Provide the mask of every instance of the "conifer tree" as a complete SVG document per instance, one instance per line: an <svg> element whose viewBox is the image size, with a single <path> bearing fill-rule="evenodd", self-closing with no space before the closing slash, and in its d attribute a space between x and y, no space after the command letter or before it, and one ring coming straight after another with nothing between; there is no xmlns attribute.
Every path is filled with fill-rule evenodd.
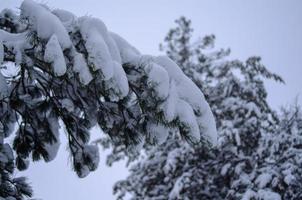
<svg viewBox="0 0 302 200"><path fill-rule="evenodd" d="M216 118L218 133L218 148L209 149L199 145L194 148L183 144L178 140L169 140L160 146L146 152L145 156L137 163L131 166L129 176L115 185L114 192L118 194L118 199L122 199L126 194L130 194L133 199L235 199L280 199L282 194L277 194L281 191L273 188L258 189L254 191L257 197L249 197L250 191L256 184L257 177L261 174L259 170L267 161L271 154L265 146L267 137L274 141L274 134L278 134L279 120L277 115L269 106L266 99L267 93L263 83L264 79L271 79L279 82L283 82L282 78L275 74L268 71L259 57L250 57L244 62L237 60L227 60L230 50L213 50L215 36L209 35L192 43L192 30L190 21L183 17L176 21L177 27L170 30L161 48L167 52L168 56L175 60L183 70L204 92Z"/></svg>
<svg viewBox="0 0 302 200"><path fill-rule="evenodd" d="M149 56L143 55L120 36L107 30L106 26L101 20L87 16L83 17L77 17L70 12L58 9L54 10L30 0L24 0L20 7L20 15L11 10L5 9L0 14L0 139L1 187L0 196L4 198L12 197L18 199L31 195L31 191L22 178L11 179L15 165L20 170L25 170L28 166L30 158L34 161L42 159L47 162L55 158L60 144L59 137L61 130L65 130L74 170L79 177L84 177L97 168L99 161L99 152L97 146L89 143L90 129L95 126L99 126L110 139L111 143L124 146L128 149L140 147L144 143L160 139L165 141L169 132L180 135L190 144L198 143L202 140L212 143L216 143L216 130L214 118L209 106L200 90L181 70L171 59L165 56ZM14 138L12 146L6 143L6 139L13 133Z"/></svg>
<svg viewBox="0 0 302 200"><path fill-rule="evenodd" d="M257 170L255 171L255 175L252 180L252 184L250 184L244 195L244 199L258 199L262 197L264 191L272 191L279 194L279 199L290 199L297 200L302 198L302 187L301 183L302 179L302 171L301 167L302 163L302 117L301 108L298 104L289 108L282 108L282 111L280 115L280 123L275 132L262 139L261 143L267 154L264 161L257 166Z"/></svg>

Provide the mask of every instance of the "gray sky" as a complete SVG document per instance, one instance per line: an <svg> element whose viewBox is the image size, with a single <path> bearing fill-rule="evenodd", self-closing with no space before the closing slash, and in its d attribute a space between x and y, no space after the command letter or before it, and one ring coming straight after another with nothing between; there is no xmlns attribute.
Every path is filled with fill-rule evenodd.
<svg viewBox="0 0 302 200"><path fill-rule="evenodd" d="M41 2L46 3L52 8L60 8L68 10L79 16L86 15L97 17L104 21L109 29L121 35L142 52L146 54L159 54L158 45L163 39L169 28L174 26L174 20L182 15L192 20L195 31L195 35L199 36L212 33L216 35L217 41L217 47L231 47L233 58L245 59L253 55L258 55L263 58L263 62L270 70L279 74L285 79L286 85L267 82L267 86L269 94L269 101L274 108L292 103L298 94L302 95L302 68L301 64L302 54L302 0L252 0L248 1L236 0L223 1L213 0L154 0L150 1L134 0L113 0L109 1L95 0L50 0ZM68 156L65 152L66 144L63 142L58 156L55 161L46 164L42 162L31 164L30 168L25 173L32 183L36 196L48 200L64 200L68 199L79 200L88 199L92 200L113 199L111 189L114 182L126 176L127 172L122 162L112 168L108 168L104 166L105 155L101 153L101 161L99 169L84 179L77 178L68 163ZM16 8L22 2L18 0L0 0L0 10L5 7ZM301 95L298 102L302 104Z"/></svg>

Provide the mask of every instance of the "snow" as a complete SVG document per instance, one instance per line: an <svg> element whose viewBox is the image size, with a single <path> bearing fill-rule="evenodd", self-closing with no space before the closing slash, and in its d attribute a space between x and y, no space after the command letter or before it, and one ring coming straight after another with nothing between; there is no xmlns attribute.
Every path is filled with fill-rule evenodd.
<svg viewBox="0 0 302 200"><path fill-rule="evenodd" d="M260 111L258 106L254 104L256 103L253 102L249 102L245 105L248 110L248 114L247 112L246 116L249 117L252 111L253 112L257 115L256 116L260 118L261 116L261 111Z"/></svg>
<svg viewBox="0 0 302 200"><path fill-rule="evenodd" d="M113 61L110 54L109 49L105 41L105 40L104 36L108 35L106 27L102 21L94 18L86 17L80 17L79 20L80 31L82 36L85 41L85 46L88 53L88 60L93 66L93 70L95 71L100 69L104 77L104 80L108 80L112 77L114 72L113 69Z"/></svg>
<svg viewBox="0 0 302 200"><path fill-rule="evenodd" d="M194 112L192 108L187 102L180 99L179 99L176 106L177 118L185 125L181 128L184 129L186 129L189 133L188 135L184 135L189 139L190 142L199 142L200 140L200 131L198 125L198 124L194 115Z"/></svg>
<svg viewBox="0 0 302 200"><path fill-rule="evenodd" d="M66 72L66 65L64 55L60 46L58 39L57 39L56 35L52 35L49 40L45 48L44 59L47 62L51 63L54 72L57 76L61 76L64 75Z"/></svg>
<svg viewBox="0 0 302 200"><path fill-rule="evenodd" d="M81 83L85 85L89 84L92 79L93 79L88 66L85 59L82 54L78 53L75 53L73 65L73 69L78 75Z"/></svg>
<svg viewBox="0 0 302 200"><path fill-rule="evenodd" d="M77 17L72 13L61 9L56 9L52 11L53 14L57 16L62 23L65 28L67 32L71 32L74 31L75 28L78 27Z"/></svg>
<svg viewBox="0 0 302 200"><path fill-rule="evenodd" d="M174 80L177 91L179 97L190 105L194 111L198 118L198 124L204 137L209 140L212 144L217 145L217 136L216 125L214 117L212 112L202 93L199 89L182 71L175 62L174 62L169 58L165 56L159 56L155 57L154 61L158 64L165 68L168 73L170 78ZM192 122L192 118L187 120ZM193 127L191 128L194 130L197 128ZM193 133L194 136L197 133Z"/></svg>
<svg viewBox="0 0 302 200"><path fill-rule="evenodd" d="M179 198L180 191L183 187L182 181L182 177L181 177L177 179L173 187L173 188L169 194L169 199L177 199L178 196Z"/></svg>
<svg viewBox="0 0 302 200"><path fill-rule="evenodd" d="M231 166L231 163L228 163L224 165L221 170L220 173L222 176L225 176L229 170Z"/></svg>
<svg viewBox="0 0 302 200"><path fill-rule="evenodd" d="M291 185L292 183L296 181L296 177L294 175L290 174L289 174L284 177L284 181L287 185Z"/></svg>
<svg viewBox="0 0 302 200"><path fill-rule="evenodd" d="M109 33L104 23L100 20L95 18L87 17L82 17L78 19L79 24L79 28L82 36L85 41L85 46L88 53L88 62L91 64L93 71L100 70L106 83L107 89L112 89L114 92L114 94L110 94L110 98L113 102L123 98L127 95L129 91L128 80L125 72L122 66L122 60L120 51L119 47Z"/></svg>
<svg viewBox="0 0 302 200"><path fill-rule="evenodd" d="M254 191L250 189L248 189L244 194L241 200L250 200L254 199L257 195L258 194Z"/></svg>
<svg viewBox="0 0 302 200"><path fill-rule="evenodd" d="M260 175L259 175L255 181L255 182L258 186L258 187L262 189L263 188L264 188L270 183L272 179L272 175L268 173L264 173Z"/></svg>
<svg viewBox="0 0 302 200"><path fill-rule="evenodd" d="M184 182L187 176L191 176L190 175L187 171L186 173L184 173L179 177L177 179L172 189L169 194L169 199L180 199L180 194L183 189L185 184Z"/></svg>
<svg viewBox="0 0 302 200"><path fill-rule="evenodd" d="M151 123L148 123L147 128L148 133L151 141L155 143L156 144L163 144L166 140L169 134L169 132L168 128L163 126L163 125Z"/></svg>
<svg viewBox="0 0 302 200"><path fill-rule="evenodd" d="M146 68L148 69L146 69L148 76L148 83L151 87L155 89L155 93L156 92L158 97L162 100L167 98L169 93L169 76L166 70L162 67L154 63L150 63Z"/></svg>
<svg viewBox="0 0 302 200"><path fill-rule="evenodd" d="M241 145L241 141L240 134L238 131L239 130L234 129L235 139L237 146L240 146Z"/></svg>
<svg viewBox="0 0 302 200"><path fill-rule="evenodd" d="M169 95L166 100L161 106L161 110L163 110L163 115L164 113L165 119L169 122L170 122L175 118L176 110L176 104L178 97L177 91L176 88L174 81L175 80L171 80L169 86Z"/></svg>
<svg viewBox="0 0 302 200"><path fill-rule="evenodd" d="M125 71L123 69L121 64L115 61L113 61L114 77L113 75L112 81L113 85L115 85L114 89L117 93L119 98L117 99L121 99L128 95L129 90L128 79L127 79Z"/></svg>
<svg viewBox="0 0 302 200"><path fill-rule="evenodd" d="M258 191L259 199L264 200L281 200L281 196L277 193L271 191L265 190L260 190Z"/></svg>
<svg viewBox="0 0 302 200"><path fill-rule="evenodd" d="M109 33L112 38L115 42L115 44L116 44L120 54L122 64L123 63L133 63L137 62L140 58L140 54L138 50L127 42L127 41L117 34L112 32Z"/></svg>
<svg viewBox="0 0 302 200"><path fill-rule="evenodd" d="M281 200L281 196L277 193L268 190L264 190L262 189L256 192L250 189L248 189L244 194L242 198L242 200L251 200L255 199L268 200Z"/></svg>
<svg viewBox="0 0 302 200"><path fill-rule="evenodd" d="M180 68L179 68L175 62L174 62L169 58L165 56L159 56L154 59L155 62L165 68L168 73L170 77L170 78L174 80L177 88L179 97L189 103L197 114L198 114L202 113L203 109L202 100L204 100L204 97L197 86L186 76L184 74Z"/></svg>
<svg viewBox="0 0 302 200"><path fill-rule="evenodd" d="M44 6L38 4L31 0L24 0L20 7L21 11L21 18L24 19L28 19L30 23L31 27L30 27L32 30L37 32L38 36L39 37L43 39L47 40L54 35L56 35L60 44L63 49L69 48L72 44L68 34L65 28L61 22L58 17L51 13L49 9L48 9Z"/></svg>

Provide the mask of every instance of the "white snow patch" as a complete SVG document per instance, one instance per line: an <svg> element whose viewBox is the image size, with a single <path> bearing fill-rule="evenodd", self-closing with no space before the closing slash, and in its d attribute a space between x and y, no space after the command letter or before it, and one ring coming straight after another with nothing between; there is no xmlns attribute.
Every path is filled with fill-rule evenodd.
<svg viewBox="0 0 302 200"><path fill-rule="evenodd" d="M267 186L270 182L272 179L272 175L268 173L264 173L260 175L259 175L255 181L255 182L258 186L258 187L262 189L263 188Z"/></svg>
<svg viewBox="0 0 302 200"><path fill-rule="evenodd" d="M85 41L85 46L88 53L88 60L93 66L94 71L100 69L104 77L104 80L108 80L112 77L114 72L113 61L108 47L105 40L108 36L107 29L104 23L100 20L95 18L87 17L82 17L77 21L79 21L80 31L82 36Z"/></svg>
<svg viewBox="0 0 302 200"><path fill-rule="evenodd" d="M114 71L113 82L115 85L114 89L118 92L119 95L118 95L120 99L121 99L126 96L127 96L128 92L129 92L129 88L128 81L125 71L123 69L121 64L115 61L113 61L113 67Z"/></svg>
<svg viewBox="0 0 302 200"><path fill-rule="evenodd" d="M148 76L148 83L151 87L155 89L155 93L156 92L158 97L162 100L166 98L167 98L169 91L169 76L167 72L164 68L160 66L155 63L150 63L146 68L146 69Z"/></svg>
<svg viewBox="0 0 302 200"><path fill-rule="evenodd" d="M75 53L74 58L73 69L78 75L81 83L85 85L87 85L93 79L88 66L85 59L82 54L78 53Z"/></svg>
<svg viewBox="0 0 302 200"><path fill-rule="evenodd" d="M115 42L119 50L120 55L122 64L123 63L136 63L140 58L140 54L138 50L127 42L127 41L117 34L112 32L111 32L109 33L112 38Z"/></svg>
<svg viewBox="0 0 302 200"><path fill-rule="evenodd" d="M66 32L71 32L75 30L76 27L78 27L77 17L72 13L61 9L55 9L52 13L57 16L62 23L65 28L68 31Z"/></svg>
<svg viewBox="0 0 302 200"><path fill-rule="evenodd" d="M57 76L61 76L65 74L66 72L66 65L64 56L58 40L56 36L57 35L52 35L47 44L45 49L44 58L45 61L51 63L54 72Z"/></svg>
<svg viewBox="0 0 302 200"><path fill-rule="evenodd" d="M38 33L38 37L47 40L55 34L57 37L59 42L63 49L69 48L72 44L69 36L65 28L61 22L58 18L58 17L51 13L49 9L48 9L44 6L38 4L31 0L24 0L20 7L21 11L21 18L26 19L28 19L31 26L30 28Z"/></svg>
<svg viewBox="0 0 302 200"><path fill-rule="evenodd" d="M179 97L190 105L194 111L194 113L197 117L200 130L203 136L210 142L215 145L217 144L217 133L215 120L212 112L206 100L205 99L203 93L199 89L182 71L175 62L174 62L169 58L165 56L154 57L154 62L155 62L165 68L169 75L169 77L175 81L177 92ZM190 118L188 121L192 121ZM192 134L196 136L195 133ZM195 126L194 128L196 130Z"/></svg>
<svg viewBox="0 0 302 200"><path fill-rule="evenodd" d="M164 115L166 120L169 122L170 122L175 118L176 114L176 109L178 96L174 81L172 79L169 85L169 94L167 98L160 107L163 112Z"/></svg>
<svg viewBox="0 0 302 200"><path fill-rule="evenodd" d="M248 189L244 194L241 200L251 200L257 196L257 193L254 191L250 189Z"/></svg>
<svg viewBox="0 0 302 200"><path fill-rule="evenodd" d="M271 191L265 190L260 190L256 193L258 193L259 199L264 200L281 200L281 196L277 193Z"/></svg>
<svg viewBox="0 0 302 200"><path fill-rule="evenodd" d="M168 128L163 126L163 125L151 123L148 123L147 128L148 133L149 135L149 139L153 142L157 144L163 144L166 140L169 134L169 130Z"/></svg>
<svg viewBox="0 0 302 200"><path fill-rule="evenodd" d="M225 176L230 168L231 167L231 163L228 163L224 165L221 170L220 174L223 176Z"/></svg>
<svg viewBox="0 0 302 200"><path fill-rule="evenodd" d="M176 108L177 116L181 123L185 124L183 125L185 126L181 128L187 129L185 130L189 132L189 135L186 135L186 136L189 140L190 141L194 143L195 142L199 142L200 140L200 131L192 108L187 102L180 99L179 99L177 103Z"/></svg>

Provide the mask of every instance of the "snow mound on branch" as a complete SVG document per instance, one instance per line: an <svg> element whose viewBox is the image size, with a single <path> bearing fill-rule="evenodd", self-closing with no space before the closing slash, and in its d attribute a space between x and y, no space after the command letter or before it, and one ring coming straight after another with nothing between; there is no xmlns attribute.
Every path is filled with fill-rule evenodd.
<svg viewBox="0 0 302 200"><path fill-rule="evenodd" d="M85 41L85 46L88 53L88 63L92 66L92 70L95 71L100 70L101 74L102 72L103 79L108 82L105 84L107 89L111 89L115 92L109 96L112 101L116 101L123 98L127 95L129 91L128 80L125 72L122 66L122 62L121 53L119 47L109 33L106 26L101 20L89 17L82 17L78 19L79 27L82 36Z"/></svg>
<svg viewBox="0 0 302 200"><path fill-rule="evenodd" d="M100 20L94 18L86 17L81 17L79 20L80 31L82 36L85 41L85 46L88 53L88 60L93 66L93 70L97 70L100 69L103 75L105 80L109 80L113 76L114 70L113 63L113 59L111 56L109 48L107 38L108 40L108 34L107 29L104 23Z"/></svg>
<svg viewBox="0 0 302 200"><path fill-rule="evenodd" d="M176 110L177 116L180 121L184 123L184 126L181 128L186 130L183 131L190 133L187 135L185 135L191 143L192 142L199 142L200 140L200 132L197 121L192 108L186 101L179 99L177 102L176 106Z"/></svg>
<svg viewBox="0 0 302 200"><path fill-rule="evenodd" d="M77 73L78 73L80 80L82 84L86 85L92 80L92 76L89 70L89 68L87 64L85 59L82 54L78 53L75 53L73 66L73 70Z"/></svg>
<svg viewBox="0 0 302 200"><path fill-rule="evenodd" d="M113 82L114 88L119 95L117 96L123 97L127 96L127 95L129 91L128 79L127 79L125 71L123 69L121 64L117 62L114 61L113 64L114 75L113 76Z"/></svg>
<svg viewBox="0 0 302 200"><path fill-rule="evenodd" d="M109 32L110 36L112 37L116 44L119 50L119 51L121 58L122 63L133 63L138 64L136 63L140 60L140 56L141 56L138 50L127 42L127 41L117 34L112 32Z"/></svg>
<svg viewBox="0 0 302 200"><path fill-rule="evenodd" d="M148 82L155 90L157 94L157 96L161 99L166 99L169 93L169 76L167 72L164 68L159 65L158 65L155 63L149 63L151 64L147 65Z"/></svg>
<svg viewBox="0 0 302 200"><path fill-rule="evenodd" d="M216 126L213 114L203 94L199 89L182 71L171 59L165 56L154 57L154 62L158 64L164 68L168 72L170 79L174 81L177 94L171 94L175 97L178 96L182 101L171 102L171 104L176 103L176 106L171 105L170 107L175 107L177 108L176 112L179 118L185 122L192 131L192 137L197 141L200 137L200 131L211 143L216 144L217 140L217 135ZM170 110L167 114L169 116L173 115ZM194 117L196 114L197 122Z"/></svg>
<svg viewBox="0 0 302 200"><path fill-rule="evenodd" d="M44 55L44 58L46 62L50 62L53 68L54 73L58 76L61 76L65 74L66 70L66 65L64 56L58 40L56 36L57 35L52 35L47 44L46 47Z"/></svg>
<svg viewBox="0 0 302 200"><path fill-rule="evenodd" d="M36 3L34 1L30 0L24 0L20 7L21 11L21 18L24 19L28 19L31 26L31 29L37 32L38 36L39 37L43 39L48 40L51 36L55 34L57 37L59 42L63 49L68 48L72 45L71 41L67 32L65 28L62 24L58 17L51 13L46 7Z"/></svg>
<svg viewBox="0 0 302 200"><path fill-rule="evenodd" d="M73 13L63 10L59 9L55 9L55 10L51 12L58 17L62 23L65 28L66 28L67 32L72 32L78 25L77 18Z"/></svg>

